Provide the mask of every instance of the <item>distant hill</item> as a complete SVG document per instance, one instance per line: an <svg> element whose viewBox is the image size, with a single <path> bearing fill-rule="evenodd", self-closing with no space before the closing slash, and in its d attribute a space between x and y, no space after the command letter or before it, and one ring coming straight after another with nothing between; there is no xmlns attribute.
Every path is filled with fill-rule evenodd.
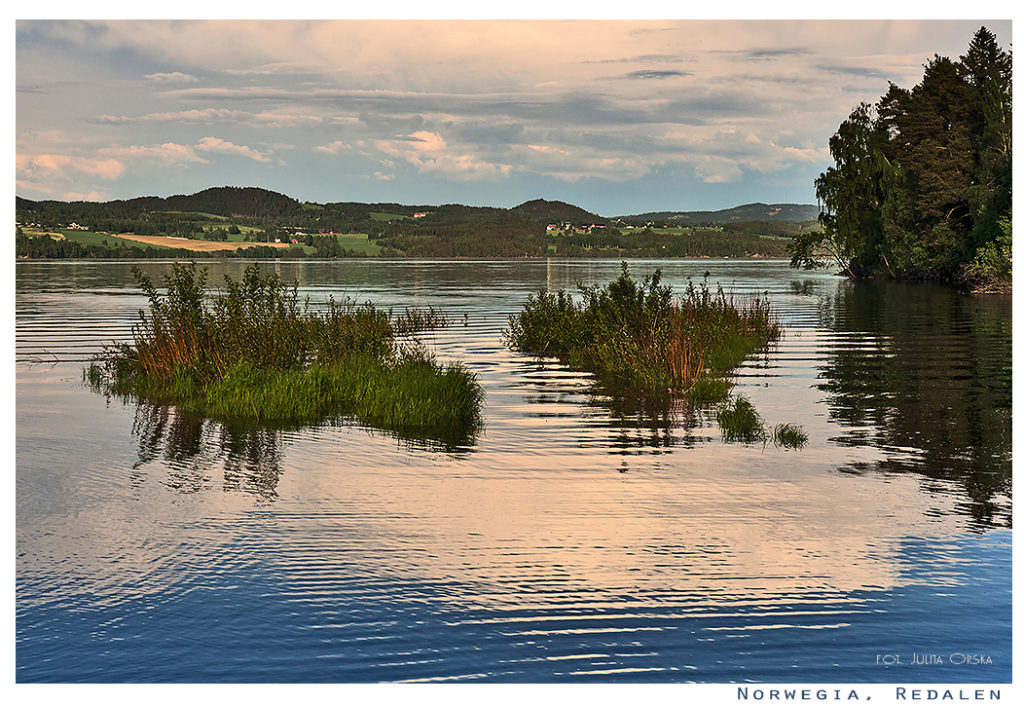
<svg viewBox="0 0 1024 706"><path fill-rule="evenodd" d="M100 217L139 218L148 213L175 212L183 214L209 214L226 218L281 219L287 224L313 218L317 221L341 221L407 219L427 224L463 222L509 218L542 223L607 224L610 220L572 204L557 200L533 199L509 209L451 204L433 206L386 203L329 202L325 204L304 203L283 194L257 187L222 186L206 189L190 195L176 195L165 198L150 196L101 203L89 202L34 201L16 197L16 210L24 215L47 213L64 222ZM640 224L649 221L687 225L769 222L805 223L817 219L818 209L815 205L753 203L716 211L668 211L644 213L620 217L625 223Z"/></svg>
<svg viewBox="0 0 1024 706"><path fill-rule="evenodd" d="M297 200L277 192L255 187L234 187L226 186L207 189L191 195L178 195L163 199L162 208L156 208L152 210L172 210L205 212L225 216L262 217L287 215L301 210L302 206Z"/></svg>
<svg viewBox="0 0 1024 706"><path fill-rule="evenodd" d="M87 202L35 201L16 197L16 209L28 212L54 208L81 213L116 213L120 215L136 215L145 212L173 211L186 212L199 212L228 217L240 217L257 218L286 216L303 210L303 206L296 200L279 193L256 187L237 187L226 186L210 188L190 195L176 195L165 198L150 196L104 202Z"/></svg>
<svg viewBox="0 0 1024 706"><path fill-rule="evenodd" d="M819 211L818 206L806 204L774 204L752 203L715 211L696 211L676 212L668 211L644 213L619 217L628 222L647 221L672 221L687 225L712 224L752 221L772 221L805 222L817 219Z"/></svg>
<svg viewBox="0 0 1024 706"><path fill-rule="evenodd" d="M595 214L588 212L581 208L561 201L549 201L542 199L534 199L509 209L510 214L517 217L534 220L545 220L554 222L567 221L578 223L586 222L597 223L604 223L606 220Z"/></svg>

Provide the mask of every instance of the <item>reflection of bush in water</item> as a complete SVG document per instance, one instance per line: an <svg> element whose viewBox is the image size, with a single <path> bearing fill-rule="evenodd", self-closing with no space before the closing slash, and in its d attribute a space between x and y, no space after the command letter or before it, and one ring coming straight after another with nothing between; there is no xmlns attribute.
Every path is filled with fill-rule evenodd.
<svg viewBox="0 0 1024 706"><path fill-rule="evenodd" d="M181 413L170 406L138 404L132 432L138 441L139 461L133 466L136 470L162 457L167 463L167 478L163 483L178 492L193 493L209 489L215 484L209 473L216 464L223 463L223 489L244 491L265 498L274 498L281 471L281 455L279 431L267 428L235 428L198 416Z"/></svg>
<svg viewBox="0 0 1024 706"><path fill-rule="evenodd" d="M782 422L768 428L752 403L745 396L729 397L730 382L717 378L705 378L712 381L725 383L713 387L714 392L705 395L705 399L695 400L693 395L593 394L590 403L607 411L619 430L615 445L623 454L636 447L667 448L678 446L691 449L701 442L710 441L709 437L696 432L716 419L721 431L721 439L726 442L753 443L766 444L769 440L777 447L799 449L807 445L808 437L801 426Z"/></svg>
<svg viewBox="0 0 1024 706"><path fill-rule="evenodd" d="M132 434L138 445L138 461L132 466L136 476L146 465L163 459L168 471L163 484L179 493L196 493L213 489L217 483L213 474L219 466L223 469L222 490L246 492L265 499L276 498L284 454L282 432L296 427L274 427L251 425L227 424L198 415L184 413L169 405L136 404ZM437 430L422 436L401 435L369 428L366 433L383 433L410 451L447 452L453 456L472 451L473 440L457 434L453 436L444 430ZM349 420L328 420L325 425L354 426ZM447 433L451 438L438 439Z"/></svg>
<svg viewBox="0 0 1024 706"><path fill-rule="evenodd" d="M748 399L742 396L738 396L729 403L722 406L717 413L717 419L722 431L722 438L726 441L739 441L745 443L763 442L767 438L762 418Z"/></svg>

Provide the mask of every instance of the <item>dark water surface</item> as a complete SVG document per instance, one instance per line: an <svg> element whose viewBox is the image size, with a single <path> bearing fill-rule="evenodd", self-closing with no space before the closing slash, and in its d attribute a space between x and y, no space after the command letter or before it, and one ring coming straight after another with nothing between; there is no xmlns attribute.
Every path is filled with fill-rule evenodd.
<svg viewBox="0 0 1024 706"><path fill-rule="evenodd" d="M1011 679L1011 310L1009 297L971 297L930 285L854 285L832 276L795 271L779 261L634 261L634 275L662 268L667 282L679 288L705 275L740 296L768 291L785 327L781 342L737 371L735 390L749 397L767 423L801 424L811 441L800 451L724 442L712 415L675 408L651 419L623 409L594 389L588 376L505 349L499 332L530 291L610 281L619 263L570 261L393 262L354 260L269 264L316 301L348 295L386 305L436 305L451 314L457 325L426 338L441 359L463 359L486 388L485 430L474 443L446 450L344 422L294 430L238 430L101 397L80 382L83 364L112 340L126 338L143 299L133 285L130 262L18 262L16 295L17 673L18 681L520 681L1005 682ZM211 281L240 273L244 262L211 263ZM168 263L143 262L143 271L159 276ZM942 664L912 664L915 655L938 656Z"/></svg>

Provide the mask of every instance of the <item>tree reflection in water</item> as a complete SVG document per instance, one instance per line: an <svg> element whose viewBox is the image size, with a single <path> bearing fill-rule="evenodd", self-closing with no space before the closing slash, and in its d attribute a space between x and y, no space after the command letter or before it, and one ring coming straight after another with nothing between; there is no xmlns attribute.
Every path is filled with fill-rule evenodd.
<svg viewBox="0 0 1024 706"><path fill-rule="evenodd" d="M916 473L923 475L930 490L961 488L969 498L966 509L980 526L1011 526L1012 431L1011 416L1012 388L1011 302L1008 296L970 296L934 284L865 283L843 287L821 300L821 323L837 334L819 376L829 407L830 418L844 428L831 442L848 446L873 446L885 451L885 458L873 464L853 464L842 469L849 472Z"/></svg>

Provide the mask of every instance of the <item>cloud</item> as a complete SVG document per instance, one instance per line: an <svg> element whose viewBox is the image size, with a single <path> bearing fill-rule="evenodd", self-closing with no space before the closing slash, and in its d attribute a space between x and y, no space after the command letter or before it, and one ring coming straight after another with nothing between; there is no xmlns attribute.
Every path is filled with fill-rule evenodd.
<svg viewBox="0 0 1024 706"><path fill-rule="evenodd" d="M669 70L637 70L627 74L622 78L633 79L663 79L675 77L684 77L693 75L692 72Z"/></svg>
<svg viewBox="0 0 1024 706"><path fill-rule="evenodd" d="M847 66L836 64L831 64L821 63L816 65L816 68L831 73L871 78L886 79L893 79L892 72L886 72L873 68L857 66Z"/></svg>
<svg viewBox="0 0 1024 706"><path fill-rule="evenodd" d="M27 179L22 179L18 178L16 181L16 189L19 193L23 193L29 191L45 196L51 196L54 192L52 184L32 181Z"/></svg>
<svg viewBox="0 0 1024 706"><path fill-rule="evenodd" d="M95 190L85 193L70 191L63 194L62 199L66 201L84 201L99 202L107 199L106 193L98 190Z"/></svg>
<svg viewBox="0 0 1024 706"><path fill-rule="evenodd" d="M31 180L37 177L63 179L70 178L76 173L95 176L105 180L115 180L123 174L125 166L121 161L114 159L96 159L63 154L17 154L16 159L16 171L22 176Z"/></svg>
<svg viewBox="0 0 1024 706"><path fill-rule="evenodd" d="M762 48L747 50L739 53L749 60L766 60L786 56L802 56L811 53L811 50L806 47L778 47L774 48Z"/></svg>
<svg viewBox="0 0 1024 706"><path fill-rule="evenodd" d="M165 112L148 113L136 116L116 115L103 115L89 120L94 123L116 125L142 123L158 123L162 122L175 123L189 122L202 123L229 122L273 128L311 126L320 124L325 121L321 115L275 111L254 112L224 108L204 108Z"/></svg>
<svg viewBox="0 0 1024 706"><path fill-rule="evenodd" d="M509 164L487 161L461 150L451 150L442 136L437 133L426 131L418 131L411 134L388 140L378 140L373 143L377 149L389 156L403 159L417 168L420 172L441 173L456 181L491 180L499 179L510 174L513 167Z"/></svg>
<svg viewBox="0 0 1024 706"><path fill-rule="evenodd" d="M123 116L103 115L95 118L94 122L105 124L121 124L151 122L211 122L229 120L242 120L252 115L248 112L221 108L206 108L170 112L150 113L138 116Z"/></svg>
<svg viewBox="0 0 1024 706"><path fill-rule="evenodd" d="M232 142L213 137L203 137L195 147L198 151L227 154L244 157L259 162L270 162L270 158L256 150L246 146L232 143Z"/></svg>
<svg viewBox="0 0 1024 706"><path fill-rule="evenodd" d="M611 59L587 60L582 63L587 64L629 63L655 63L659 62L666 63L680 63L686 60L682 57L674 54L644 54L636 56Z"/></svg>
<svg viewBox="0 0 1024 706"><path fill-rule="evenodd" d="M150 160L165 164L203 163L207 162L195 152L195 148L191 146L169 142L158 145L147 146L135 145L122 147L118 146L100 149L99 153L116 157L120 159L139 160Z"/></svg>
<svg viewBox="0 0 1024 706"><path fill-rule="evenodd" d="M334 162L349 180L398 178L404 188L456 201L467 190L433 185L472 180L500 185L474 191L472 198L501 200L509 191L502 186L541 175L579 184L577 191L623 199L639 193L688 193L684 185L736 181L777 191L779 182L758 176L827 166L826 140L857 102L878 100L889 79L907 87L921 78L921 63L934 53L961 54L976 27L970 22L641 21L503 22L190 22L26 22L17 25L18 120L19 185L58 183L54 192L99 190L121 169L119 196L137 188L156 193L178 187L154 165L197 166L236 178L288 155L289 165L274 176L313 197L336 187L317 181L301 161ZM125 80L125 65L140 67L147 80ZM669 174L680 179L678 189L654 178ZM993 27L1003 40L1009 38L1009 22ZM625 190L607 186L632 179L642 180ZM73 186L59 181L57 172L77 178ZM805 193L813 194L813 178L805 180Z"/></svg>
<svg viewBox="0 0 1024 706"><path fill-rule="evenodd" d="M157 73L147 74L143 77L148 80L159 82L177 82L181 83L194 82L200 80L196 77L182 72L172 72L168 73Z"/></svg>
<svg viewBox="0 0 1024 706"><path fill-rule="evenodd" d="M318 146L314 148L317 151L333 154L337 154L343 151L351 150L352 146L341 141L333 141L326 145Z"/></svg>
<svg viewBox="0 0 1024 706"><path fill-rule="evenodd" d="M220 71L229 75L252 76L293 76L314 75L322 73L323 69L298 62L275 62L252 67L220 69Z"/></svg>

